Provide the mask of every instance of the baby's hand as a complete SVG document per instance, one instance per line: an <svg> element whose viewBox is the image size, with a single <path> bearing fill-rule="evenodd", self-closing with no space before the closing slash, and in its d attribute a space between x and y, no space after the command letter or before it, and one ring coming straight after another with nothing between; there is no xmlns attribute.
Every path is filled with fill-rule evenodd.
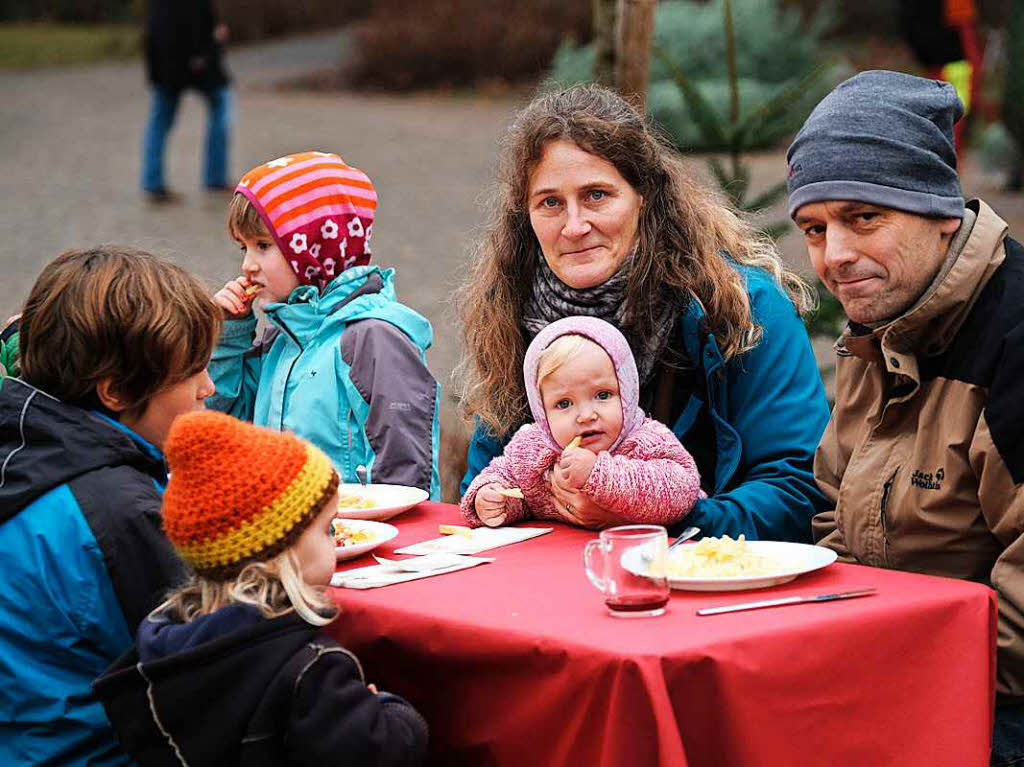
<svg viewBox="0 0 1024 767"><path fill-rule="evenodd" d="M474 501L474 505L477 515L486 526L497 527L503 524L506 518L506 504L507 498L498 491L504 488L498 483L488 483L479 489Z"/></svg>
<svg viewBox="0 0 1024 767"><path fill-rule="evenodd" d="M223 288L214 295L213 300L223 311L225 318L229 319L247 316L251 313L251 304L254 297L259 291L259 286L251 284L245 276L239 276L228 281Z"/></svg>
<svg viewBox="0 0 1024 767"><path fill-rule="evenodd" d="M556 466L556 473L559 481L565 488L580 489L585 485L593 469L596 459L596 455L587 449L578 447L567 447L563 452Z"/></svg>

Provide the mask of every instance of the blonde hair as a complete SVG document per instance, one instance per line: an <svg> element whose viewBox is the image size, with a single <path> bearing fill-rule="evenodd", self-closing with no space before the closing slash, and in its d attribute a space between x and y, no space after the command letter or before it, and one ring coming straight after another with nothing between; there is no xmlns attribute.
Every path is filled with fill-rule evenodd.
<svg viewBox="0 0 1024 767"><path fill-rule="evenodd" d="M527 200L530 177L550 141L569 140L585 151L610 162L642 198L636 250L630 262L624 305L624 332L635 338L650 338L667 302L696 300L705 311L710 332L715 336L727 360L753 348L761 338L761 329L754 324L744 279L731 262L762 269L784 288L799 312L814 307L814 295L797 275L785 269L772 242L747 223L722 197L692 180L679 155L648 124L643 116L619 95L598 85L578 85L563 91L539 96L518 115L508 132L499 162L497 189L491 204L492 219L476 248L471 268L452 303L460 309L463 356L455 374L464 415L479 417L495 434L504 435L525 421L529 411L522 377L508 374L522 363L527 343L520 322L532 291L540 248L530 222Z"/></svg>
<svg viewBox="0 0 1024 767"><path fill-rule="evenodd" d="M228 230L232 237L237 239L246 238L253 239L263 236L267 236L271 233L256 208L246 196L240 193L235 193L230 201L227 220Z"/></svg>
<svg viewBox="0 0 1024 767"><path fill-rule="evenodd" d="M310 585L303 579L300 565L293 550L289 548L272 559L249 564L233 580L216 581L194 575L186 584L171 592L165 601L153 611L152 615L165 613L174 620L187 623L200 616L210 614L230 604L245 604L256 607L266 619L276 618L294 611L310 625L322 626L331 622L338 614L338 608L327 595L325 588Z"/></svg>
<svg viewBox="0 0 1024 767"><path fill-rule="evenodd" d="M579 355L588 344L602 348L587 337L577 334L566 334L557 338L537 356L537 383L539 387L545 378L546 378L571 359Z"/></svg>

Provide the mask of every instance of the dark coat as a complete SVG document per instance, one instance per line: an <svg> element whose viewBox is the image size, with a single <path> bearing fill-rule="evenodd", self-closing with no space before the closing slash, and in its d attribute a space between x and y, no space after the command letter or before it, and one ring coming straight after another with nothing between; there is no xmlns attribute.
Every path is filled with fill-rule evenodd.
<svg viewBox="0 0 1024 767"><path fill-rule="evenodd" d="M115 735L89 688L92 680L130 647L137 625L184 576L183 566L161 529L161 490L167 479L163 457L155 447L101 414L63 403L15 378L0 379L0 549L3 559L3 587L0 591L0 688L0 721L6 722L0 742L0 764L118 763L119 751Z"/></svg>
<svg viewBox="0 0 1024 767"><path fill-rule="evenodd" d="M229 79L223 63L221 46L214 38L214 30L217 22L211 0L149 0L145 38L145 54L148 80L155 86L176 92L192 88L208 92L227 85Z"/></svg>
<svg viewBox="0 0 1024 767"><path fill-rule="evenodd" d="M260 618L251 607L233 605L187 624L163 623L163 629L149 618L140 629L137 649L123 657L93 684L123 745L142 767L193 765L243 765L247 767L297 765L420 765L426 752L427 725L403 698L383 692L378 696L368 690L360 664L350 652L293 613L271 620Z"/></svg>

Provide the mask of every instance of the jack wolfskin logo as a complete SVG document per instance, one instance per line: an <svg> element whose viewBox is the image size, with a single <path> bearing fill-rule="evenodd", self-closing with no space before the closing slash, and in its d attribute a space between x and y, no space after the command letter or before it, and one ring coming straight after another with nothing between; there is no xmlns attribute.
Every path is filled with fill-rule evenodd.
<svg viewBox="0 0 1024 767"><path fill-rule="evenodd" d="M939 467L934 474L916 470L912 473L911 480L912 485L928 490L937 490L941 489L941 484L945 476L943 467Z"/></svg>

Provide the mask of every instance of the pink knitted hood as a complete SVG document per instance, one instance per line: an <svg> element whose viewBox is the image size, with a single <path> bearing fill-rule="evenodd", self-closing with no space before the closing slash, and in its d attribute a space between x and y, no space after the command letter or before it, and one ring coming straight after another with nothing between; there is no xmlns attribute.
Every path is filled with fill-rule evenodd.
<svg viewBox="0 0 1024 767"><path fill-rule="evenodd" d="M614 326L597 318L582 316L572 316L555 321L541 330L531 343L526 352L523 365L525 385L531 412L535 421L552 447L557 450L562 450L552 436L543 405L537 380L538 357L542 351L558 338L565 335L579 335L589 339L603 348L611 359L618 379L623 416L621 432L610 447L609 452L613 451L634 429L643 423L645 416L639 405L639 378L634 358L626 339Z"/></svg>

